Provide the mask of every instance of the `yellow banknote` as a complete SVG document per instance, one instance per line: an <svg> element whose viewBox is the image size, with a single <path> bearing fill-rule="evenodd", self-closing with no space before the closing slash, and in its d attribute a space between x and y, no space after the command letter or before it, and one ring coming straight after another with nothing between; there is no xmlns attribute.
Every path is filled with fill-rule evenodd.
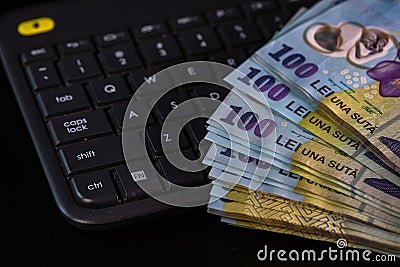
<svg viewBox="0 0 400 267"><path fill-rule="evenodd" d="M351 242L358 243L368 243L371 247L378 246L383 250L395 253L400 253L400 245L398 236L390 236L391 240L382 238L373 234L383 232L377 230L372 233L361 232L360 230L355 230L348 228L346 224L347 218L338 214L314 208L310 209L299 203L287 203L276 201L266 201L263 197L259 200L252 200L262 202L257 206L226 200L224 201L220 200L210 201L209 206L209 211L218 215L225 216L236 219L249 220L261 223L267 223L280 224L286 227L292 227L295 229L300 229L306 227L312 230L321 230L333 235L340 237L344 237Z"/></svg>
<svg viewBox="0 0 400 267"><path fill-rule="evenodd" d="M294 165L290 168L279 167L245 155L233 150L214 144L212 144L203 162L213 167L213 170L209 173L216 176L215 179L221 179L234 185L239 177L264 183L264 188L270 185L307 196L311 196L315 198L322 198L327 201L332 201L337 204L342 203L356 209L360 212L364 212L385 219L388 215L395 217L394 222L399 225L400 220L399 216L400 212L396 211L390 207L381 206L375 201L358 194L351 190L351 187L329 176L324 175L323 177L312 174L304 169L309 167L303 166L300 168ZM287 197L283 191L283 197Z"/></svg>
<svg viewBox="0 0 400 267"><path fill-rule="evenodd" d="M293 149L289 160L290 164L286 164L291 168L295 166L302 168L316 176L335 182L342 186L345 186L353 192L371 200L384 207L400 212L400 200L397 196L396 190L400 189L399 187L378 175L350 157L344 154L339 150L334 149L321 140L315 138L302 143L297 149ZM250 144L231 135L230 140L221 135L210 132L206 135L206 138L216 144L229 149L234 150L244 155L267 163L271 162L271 156L265 152L260 148L262 151L258 150L257 146ZM384 183L391 186L387 187L377 186L376 182ZM301 133L291 131L293 135L301 135Z"/></svg>
<svg viewBox="0 0 400 267"><path fill-rule="evenodd" d="M349 130L355 130L363 136L363 140L370 143L376 148L375 152L380 153L380 156L385 157L386 161L392 163L391 167L395 168L398 172L400 169L400 154L399 150L400 144L400 137L399 130L400 124L399 120L400 116L400 108L399 110L400 101L400 97L390 97L382 96L379 92L381 86L381 82L374 82L376 83L366 84L361 87L334 93L330 96L322 100L321 104L325 106L348 125L352 126ZM391 86L400 88L399 76L393 80ZM384 65L382 68L386 68Z"/></svg>
<svg viewBox="0 0 400 267"><path fill-rule="evenodd" d="M366 224L400 234L399 221L398 217L390 217L387 215L383 219L369 213L355 209L348 205L334 201L330 201L321 196L311 195L305 195L301 202L305 206L312 208L314 207L319 209L332 211L333 212L344 215L355 220L358 220ZM263 191L249 191L246 187L238 185L233 186L231 185L222 186L218 185L212 188L211 194L217 197L222 196L227 199L252 205L257 205L253 198L264 198L266 199L271 196L277 196L282 197L282 201L290 201L290 200L281 195L272 194L268 194Z"/></svg>

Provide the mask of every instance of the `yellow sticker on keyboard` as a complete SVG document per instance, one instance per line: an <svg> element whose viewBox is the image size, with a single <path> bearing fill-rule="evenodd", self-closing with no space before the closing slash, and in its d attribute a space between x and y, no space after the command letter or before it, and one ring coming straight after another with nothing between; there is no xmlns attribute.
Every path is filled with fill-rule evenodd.
<svg viewBox="0 0 400 267"><path fill-rule="evenodd" d="M48 17L39 17L41 18L37 18L30 20L24 21L18 24L17 30L19 34L23 35L24 36L31 36L52 31L55 27L55 23L53 19Z"/></svg>

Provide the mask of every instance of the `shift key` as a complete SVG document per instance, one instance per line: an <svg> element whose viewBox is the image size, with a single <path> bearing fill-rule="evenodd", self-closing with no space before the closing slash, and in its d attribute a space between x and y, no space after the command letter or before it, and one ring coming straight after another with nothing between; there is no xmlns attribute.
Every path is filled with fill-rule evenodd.
<svg viewBox="0 0 400 267"><path fill-rule="evenodd" d="M47 124L50 134L55 145L58 146L82 140L109 134L112 133L112 129L105 114L103 110L96 110L92 111L78 113L49 120Z"/></svg>
<svg viewBox="0 0 400 267"><path fill-rule="evenodd" d="M120 164L124 162L124 158L122 149L121 138L120 136L110 136L103 138L76 144L70 145L59 150L59 154L64 170L67 175L72 175L101 168Z"/></svg>

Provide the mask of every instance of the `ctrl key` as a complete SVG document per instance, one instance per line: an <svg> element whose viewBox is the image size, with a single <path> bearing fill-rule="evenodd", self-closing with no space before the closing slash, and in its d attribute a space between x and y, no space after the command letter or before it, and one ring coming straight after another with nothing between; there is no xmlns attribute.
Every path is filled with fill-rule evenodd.
<svg viewBox="0 0 400 267"><path fill-rule="evenodd" d="M107 171L103 170L104 171L96 171L75 176L70 179L70 188L73 194L76 201L81 205L85 207L92 208L102 208L112 206L118 204L118 200L117 195L110 177Z"/></svg>

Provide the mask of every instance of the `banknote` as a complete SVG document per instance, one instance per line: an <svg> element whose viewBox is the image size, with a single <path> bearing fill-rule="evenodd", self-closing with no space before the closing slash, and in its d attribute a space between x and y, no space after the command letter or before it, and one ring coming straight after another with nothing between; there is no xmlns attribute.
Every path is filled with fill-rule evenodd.
<svg viewBox="0 0 400 267"><path fill-rule="evenodd" d="M343 151L368 168L398 185L400 184L400 175L384 162L382 158L377 155L356 136L339 124L335 122L323 112L314 104L314 100L309 99L303 94L295 93L288 87L283 87L283 83L255 63L252 59L248 59L229 75L224 80L234 86L238 90L257 99L292 122L301 126L333 146ZM287 89L285 95L278 97L271 95L269 90L258 90L259 87L263 87L263 83L268 84L268 79L262 77L270 77L275 80L276 86ZM254 89L254 83L259 86Z"/></svg>
<svg viewBox="0 0 400 267"><path fill-rule="evenodd" d="M290 171L296 174L301 175L310 173L315 177L319 177L325 180L327 180L333 183L346 188L354 194L357 194L372 201L376 202L376 204L394 212L400 212L400 210L397 205L398 199L379 190L374 187L372 187L362 181L371 177L369 176L363 176L369 174L365 169L360 175L359 179L354 179L353 183L348 181L348 179L339 179L337 177L315 170L315 164L310 163L306 164L302 164L292 160ZM254 158L262 161L271 156L262 152L251 149L249 150L248 146L241 143L238 143L210 132L206 134L206 139L212 140L217 144L241 153L253 158ZM380 177L375 179L381 179Z"/></svg>
<svg viewBox="0 0 400 267"><path fill-rule="evenodd" d="M245 187L251 190L275 190L277 194L297 201L314 202L311 204L320 205L316 203L328 203L340 207L351 209L351 212L362 213L377 217L386 222L397 225L399 224L398 212L388 207L379 204L358 194L355 194L346 189L327 185L326 181L315 176L306 174L302 176L296 173L286 171L281 169L273 170L265 177L257 177L246 172L244 174L242 171L215 161L210 161L210 166L214 167L209 178L216 179L231 184L237 184ZM284 180L286 176L287 182L296 183L296 186L285 186L281 183L276 181L281 179ZM271 175L275 172L278 171L278 175ZM226 173L218 173L222 171Z"/></svg>
<svg viewBox="0 0 400 267"><path fill-rule="evenodd" d="M380 132L381 142L385 145L380 147L373 141L368 141L367 136L359 131L354 131L353 126L345 124L345 118L336 115L333 109L321 99L316 98L295 82L270 66L265 58L258 54L263 48L239 67L239 72L233 72L225 80L244 93L245 104L233 101L224 101L226 110L209 120L207 139L213 142L203 162L212 167L209 176L214 180L208 207L209 212L222 216L221 221L237 226L289 234L313 239L333 242L340 238L345 238L351 246L373 250L377 252L400 254L399 216L400 180L397 166L391 155L400 149L397 145L396 118L392 118L390 124L385 123L375 133ZM271 43L286 38L293 32L324 14L343 6L345 1L321 1L311 9L299 11L281 31L275 34ZM362 76L350 68L350 73L341 74L350 77L349 87L364 80ZM288 70L301 75L307 72L311 65L301 63ZM290 51L277 56L281 57L285 68L291 64L297 65L298 57L284 58ZM265 109L248 108L248 101L261 104ZM333 79L332 85L343 91L344 85ZM366 52L361 44L357 49L358 56ZM318 34L318 41L332 33ZM349 90L346 95L358 97L356 93ZM335 162L330 172L327 164ZM374 85L374 90L379 86L378 79ZM328 89L320 85L320 91ZM349 177L352 169L355 177ZM380 77L379 67L375 74ZM346 26L347 34L352 31Z"/></svg>
<svg viewBox="0 0 400 267"><path fill-rule="evenodd" d="M344 214L352 218L372 225L376 227L382 228L390 231L399 233L399 218L375 208L375 210L370 206L365 203L357 206L358 201L349 197L339 197L327 188L324 190L319 190L320 193L326 193L327 197L319 197L316 193L308 192L296 188L294 191L276 187L267 183L262 183L255 191L267 193L280 196L289 199L306 204L311 204L320 208ZM217 185L236 186L242 189L245 194L250 193L248 187L251 181L230 172L213 167L210 173L210 178L215 179L213 183ZM214 195L220 197L224 197L224 195Z"/></svg>
<svg viewBox="0 0 400 267"><path fill-rule="evenodd" d="M344 238L350 242L350 243L357 244L357 247L363 246L365 247L369 247L371 250L378 251L385 253L395 254L399 255L398 248L398 243L387 241L381 238L355 230L349 229L347 234L343 236L335 235L331 233L323 232L319 232L314 228L306 226L294 226L283 222L278 220L265 219L261 218L250 215L248 210L257 210L252 213L266 213L271 212L266 209L259 208L255 208L248 206L246 211L244 214L240 211L238 212L237 206L242 206L235 203L231 203L233 204L225 206L224 211L220 211L212 209L209 211L214 214L238 220L257 222L256 223L269 225L274 226L278 226L301 231L309 231L315 234L328 235L332 237L337 239ZM290 215L284 214L279 215L283 217L285 216L290 217ZM230 209L234 207L237 209ZM278 212L272 211L276 214Z"/></svg>
<svg viewBox="0 0 400 267"><path fill-rule="evenodd" d="M267 44L255 53L254 57L257 62L265 67L274 74L285 80L285 84L303 91L318 102L319 108L329 111L330 115L345 123L344 125L356 133L375 148L376 153L397 170L400 168L400 156L399 149L400 145L398 129L400 110L398 106L400 102L399 77L400 70L399 31L399 24L397 18L400 11L400 1L384 0L365 1L355 0L346 2L330 9L321 16L314 17L283 35ZM393 124L398 126L393 127L391 131L383 130Z"/></svg>
<svg viewBox="0 0 400 267"><path fill-rule="evenodd" d="M324 179L330 177L320 177L307 172L295 166L285 167L277 165L264 162L262 160L248 156L238 151L215 144L213 144L208 153L203 160L204 164L233 172L238 175L241 175L256 182L250 188L254 188L259 185L257 182L271 183L272 180L278 183L273 185L286 189L292 189L296 187L300 190L299 186L306 190L306 184L300 186L297 180L303 176L307 181L308 184L314 184L317 186L336 191L340 194L345 194L363 201L368 201L369 199L356 194L356 190L352 190L350 186L346 186L346 184L339 184L336 179ZM285 173L290 174L289 177L297 179L289 180L285 178ZM377 208L381 208L375 200L371 203ZM213 154L217 152L217 155L209 156L209 154ZM314 188L310 187L309 190L317 190ZM391 210L391 208L386 208L387 210ZM301 176L296 173L301 173ZM267 178L271 180L267 181Z"/></svg>
<svg viewBox="0 0 400 267"><path fill-rule="evenodd" d="M256 207L266 208L272 211L281 211L289 214L292 216L296 216L296 214L293 210L300 208L305 214L309 214L314 211L325 211L324 209L321 209L312 205L304 205L296 206L294 202L281 197L255 191L248 194L240 191L236 191L235 188L224 188L215 184L214 188L217 194L219 194L223 191L227 192L225 197L223 197L222 199ZM344 215L342 216L346 221L346 228L355 231L363 232L371 234L372 236L376 236L392 242L398 243L399 246L400 235L383 229L374 227L351 219ZM326 211L328 214L341 215L330 212ZM292 209L288 208L292 205ZM315 219L311 217L310 219ZM222 198L217 197L218 199Z"/></svg>
<svg viewBox="0 0 400 267"><path fill-rule="evenodd" d="M322 173L333 177L375 198L392 206L398 206L400 199L396 192L399 187L378 175L340 151L334 149L319 139L313 138L309 139L305 138L305 142L296 142L295 135L302 139L305 134L304 132L293 131L288 127L289 121L282 121L282 117L273 114L265 111L264 107L247 98L239 92L231 92L224 101L225 105L222 105L217 109L208 122L210 125L219 126L227 133L226 140L222 140L210 132L206 135L206 139L227 147L234 145L242 146L242 153L246 153L248 149L248 142L258 146L258 150L252 148L251 150L261 151L260 156L264 155L271 151L281 155L285 153L285 157L290 158L293 166L298 162L311 167L310 171ZM250 141L240 143L232 141L233 136L237 136L244 140ZM391 185L389 188L378 186L371 181L380 182L386 185ZM220 142L225 141L225 146ZM265 151L267 149L267 153L261 153Z"/></svg>
<svg viewBox="0 0 400 267"><path fill-rule="evenodd" d="M228 187L220 183L215 183L210 194L214 197L258 207L262 207L277 211L281 211L293 214L293 210L289 209L282 209L280 205L287 205L298 204L298 203L283 197L260 191L255 191L249 192L242 188L235 186ZM372 234L394 242L399 242L400 238L400 234L398 230L394 232L385 228L373 226L348 216L340 212L329 210L307 203L301 203L301 209L306 213L314 211L325 211L333 214L340 215L347 219L348 223L347 227L350 229L367 232Z"/></svg>
<svg viewBox="0 0 400 267"><path fill-rule="evenodd" d="M299 175L304 175L308 176L308 173L310 173L315 177L319 177L323 179L331 182L345 188L350 191L354 194L358 194L372 201L374 201L381 206L386 208L391 209L395 212L400 212L399 208L396 206L390 205L384 202L377 200L376 197L366 194L351 185L342 182L334 177L324 174L313 169L303 164L293 162L293 164L289 171ZM247 147L242 144L236 143L223 137L214 135L213 133L208 133L205 137L217 141L215 142L224 147L232 149L232 151L236 151L253 158L263 161L265 157L270 157L269 155L261 152L250 149L250 152ZM294 167L299 166L299 169ZM275 164L275 160L273 164Z"/></svg>
<svg viewBox="0 0 400 267"><path fill-rule="evenodd" d="M321 201L352 209L352 212L365 214L377 217L389 223L400 226L400 219L399 214L389 209L383 208L372 201L355 194L343 187L339 187L335 184L310 174L306 174L302 176L272 165L267 166L258 160L253 158L247 157L242 154L214 144L210 150L215 150L215 157L211 159L206 156L204 163L214 167L209 174L210 178L215 178L230 184L238 184L251 189L256 187L257 190L270 190L271 186L280 188L285 190L277 191L276 194L298 201L314 204ZM258 166L267 167L271 169L264 176L260 176L261 174L252 171L259 168ZM249 185L253 181L258 181L264 185L257 184L254 186ZM243 183L243 178L250 180ZM296 193L293 198L292 192ZM371 218L363 218L369 220Z"/></svg>
<svg viewBox="0 0 400 267"><path fill-rule="evenodd" d="M308 196L303 195L303 198L300 202L304 204L310 204L318 207L322 209L327 210L345 215L353 219L375 227L384 229L392 232L399 233L398 220L396 223L390 222L387 219L388 218L393 221L394 217L388 217L386 214L386 219L379 218L375 216L361 212L355 209L337 202L330 201L326 199L319 198L315 198L310 195ZM249 184L245 181L241 181L236 185L230 184L229 182L232 178L232 174L223 172L221 176L220 170L216 170L213 174L218 175L218 180L214 181L214 185L225 187L234 186L240 189L244 194L248 194L248 188L244 185ZM277 189L269 185L263 185L256 191L272 194L296 201L298 201L289 197L286 190ZM237 199L232 199L240 202L245 198L236 195ZM221 192L217 192L213 191L213 194L221 194ZM220 197L224 197L221 195L214 195Z"/></svg>
<svg viewBox="0 0 400 267"><path fill-rule="evenodd" d="M282 226L294 229L307 229L316 233L320 231L333 235L344 238L352 243L359 243L373 247L377 247L386 251L399 254L400 250L400 243L398 242L382 238L378 235L383 234L383 230L375 230L373 231L369 228L364 228L360 225L357 225L358 229L352 229L346 224L349 220L345 216L315 208L308 208L300 203L279 202L280 198L275 196L272 201L266 201L264 197L254 197L252 202L260 202L259 206L252 205L243 203L210 197L210 202L208 208L211 213L236 219L249 220L261 223L265 223L273 225ZM395 239L398 237L393 235L391 239ZM270 208L275 206L275 209ZM390 236L389 234L384 236Z"/></svg>
<svg viewBox="0 0 400 267"><path fill-rule="evenodd" d="M280 36L291 30L297 26L300 25L310 19L323 13L333 7L342 3L343 3L343 0L323 0L325 1L320 1L315 4L310 8L300 7L296 12L282 28L274 33L272 39L278 38Z"/></svg>
<svg viewBox="0 0 400 267"><path fill-rule="evenodd" d="M228 166L218 161L207 158L203 160L205 165L206 164L217 169L225 171L240 176L235 178L235 180L231 180L227 181L233 184L240 182L240 177L248 179L252 185L249 184L249 190L256 190L262 184L270 185L271 186L289 191L290 192L294 192L296 189L296 185L291 185L295 183L290 181L292 184L284 184L285 180L280 177L269 175L266 177L256 176L250 172L241 170L232 166ZM289 172L274 166L271 166L271 172L276 172L276 170L280 170L282 172ZM210 179L215 179L215 176L209 176Z"/></svg>
<svg viewBox="0 0 400 267"><path fill-rule="evenodd" d="M344 224L345 218L341 215L328 211L324 211L313 208L301 207L297 208L293 203L285 203L278 197L264 200L268 202L269 208L257 206L249 204L237 202L218 197L210 196L210 201L208 205L209 211L215 214L232 218L244 219L248 219L262 223L267 223L271 225L275 225L295 229L304 229L306 226L309 231L316 233L324 233L338 237L342 237L347 234L347 230ZM260 215L260 211L266 213ZM292 212L291 217L288 211Z"/></svg>

